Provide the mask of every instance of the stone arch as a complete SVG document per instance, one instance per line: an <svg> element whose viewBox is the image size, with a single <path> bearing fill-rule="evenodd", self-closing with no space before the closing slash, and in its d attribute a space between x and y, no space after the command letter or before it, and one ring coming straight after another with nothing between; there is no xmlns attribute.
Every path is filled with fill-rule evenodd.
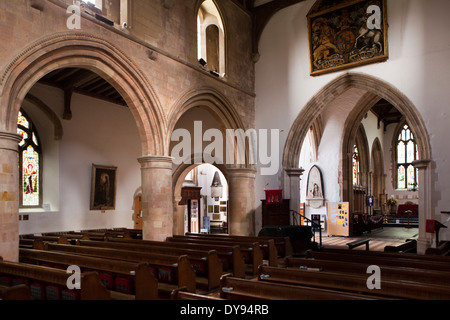
<svg viewBox="0 0 450 320"><path fill-rule="evenodd" d="M195 107L202 107L209 111L212 115L223 128L216 128L221 130L231 129L235 130L239 129L246 130L243 122L240 116L226 97L214 89L208 88L199 88L190 91L181 96L176 103L175 103L168 116L168 131L166 144L169 148L165 151L170 155L170 149L169 151L171 135L178 121L186 112ZM248 159L248 149L244 158Z"/></svg>
<svg viewBox="0 0 450 320"><path fill-rule="evenodd" d="M366 113L376 102L383 98L387 100L403 114L418 137L419 151L419 155L420 159L431 159L431 148L428 134L422 118L420 114L410 100L397 89L391 85L375 77L358 73L346 73L331 82L322 89L309 101L296 118L291 128L287 138L283 153L283 167L288 168L294 168L298 166L301 147L303 141L309 129L315 120L329 103L342 94L351 88L358 88L367 91L361 98L358 106L354 108L347 120L346 125L354 123L359 124ZM345 133L344 140L355 133L358 127L353 125L349 125L350 130Z"/></svg>
<svg viewBox="0 0 450 320"><path fill-rule="evenodd" d="M341 179L339 182L340 186L340 200L352 202L351 159L352 150L358 128L364 116L380 99L385 99L390 103L403 115L410 126L411 130L415 133L418 146L419 160L414 163L419 170L419 180L421 184L419 191L419 206L423 214L419 216L419 226L418 253L424 253L427 247L431 246L431 239L426 233L426 219L433 219L431 202L432 186L430 167L432 156L430 140L425 124L421 115L413 104L404 94L387 82L366 74L349 72L344 74L332 81L317 93L306 105L299 114L292 126L287 138L283 153L283 168L288 169L298 166L302 142L313 122L332 101L351 89L357 89L361 91L359 100L350 112L344 124L344 130L341 142L341 157L339 167Z"/></svg>
<svg viewBox="0 0 450 320"><path fill-rule="evenodd" d="M141 139L142 153L162 155L164 151L164 140L163 136L166 126L166 119L159 102L154 91L145 75L140 71L138 66L119 49L109 42L90 34L79 32L62 32L41 39L22 51L0 74L0 102L3 107L0 116L1 129L8 132L14 132L16 128L16 118L22 102L33 85L46 74L57 69L67 67L79 67L88 69L98 74L115 87L125 100L136 121Z"/></svg>
<svg viewBox="0 0 450 320"><path fill-rule="evenodd" d="M233 234L254 234L254 184L255 174L254 165L249 163L249 148L245 149L245 164L240 164L236 161L232 164L219 165L215 163L211 163L222 171L228 182L229 186L229 212L228 219L229 232ZM170 146L170 137L179 119L187 112L193 108L198 107L204 108L210 112L220 126L222 130L231 129L236 130L241 129L245 131L247 130L240 116L230 102L219 92L210 88L197 88L182 95L174 105L171 110L168 117L168 132L166 145ZM180 212L177 211L177 203L179 202L181 195L177 193L177 189L181 191L181 187L177 187L177 183L182 183L180 177L182 173L186 174L190 165L181 164L172 177L174 208L174 218L180 216ZM175 229L174 232L179 232L179 228L180 222L174 222ZM202 159L198 154L191 154L192 159ZM237 158L236 147L233 151ZM195 163L192 167L199 164ZM166 153L170 153L169 149Z"/></svg>
<svg viewBox="0 0 450 320"><path fill-rule="evenodd" d="M181 201L181 192L183 183L188 173L193 169L201 165L202 164L196 163L198 164L180 164L174 172L172 176L173 193L174 205L173 203L174 213L174 234L178 234L182 235L184 232L184 222L181 218L185 212L178 211L179 207L178 203ZM221 171L227 181L229 181L229 177L227 169L225 165L211 164Z"/></svg>

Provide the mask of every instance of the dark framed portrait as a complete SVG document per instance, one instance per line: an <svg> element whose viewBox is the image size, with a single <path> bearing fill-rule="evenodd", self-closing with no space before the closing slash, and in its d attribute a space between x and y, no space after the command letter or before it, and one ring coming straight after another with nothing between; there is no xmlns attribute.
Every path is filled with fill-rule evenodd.
<svg viewBox="0 0 450 320"><path fill-rule="evenodd" d="M117 173L117 167L97 165L93 164L92 166L91 189L90 210L114 210L115 208L116 195Z"/></svg>
<svg viewBox="0 0 450 320"><path fill-rule="evenodd" d="M314 76L373 63L386 61L388 57L388 32L386 0L317 0L307 15L308 27L308 35L310 54L311 75Z"/></svg>

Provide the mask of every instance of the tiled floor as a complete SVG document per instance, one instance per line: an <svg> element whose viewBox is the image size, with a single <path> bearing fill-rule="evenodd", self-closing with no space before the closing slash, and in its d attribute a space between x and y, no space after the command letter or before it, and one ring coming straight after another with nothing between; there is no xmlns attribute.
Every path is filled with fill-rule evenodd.
<svg viewBox="0 0 450 320"><path fill-rule="evenodd" d="M346 243L359 239L370 238L370 250L377 251L383 251L385 246L390 245L398 245L404 243L408 239L417 239L418 233L418 228L394 227L384 227L386 228L373 230L372 232L360 236L350 237L332 236L328 236L325 231L322 235L322 245L325 246L339 247L348 248ZM320 239L318 231L316 233L316 237L315 241L319 244ZM354 249L365 250L365 246L361 246Z"/></svg>

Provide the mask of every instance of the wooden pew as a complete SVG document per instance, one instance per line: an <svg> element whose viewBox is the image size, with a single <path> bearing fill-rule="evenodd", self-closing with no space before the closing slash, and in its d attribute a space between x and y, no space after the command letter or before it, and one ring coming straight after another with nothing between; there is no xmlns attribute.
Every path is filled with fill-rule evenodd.
<svg viewBox="0 0 450 320"><path fill-rule="evenodd" d="M33 298L31 295L30 289L27 285L23 284L19 284L11 287L0 285L0 300L33 300Z"/></svg>
<svg viewBox="0 0 450 320"><path fill-rule="evenodd" d="M346 274L347 276L358 275L364 275L368 276L367 269L371 264L365 263L360 263L348 261L341 261L338 263L332 260L328 260L312 259L287 257L284 261L284 268L291 268L313 270L319 270L327 272L333 272ZM381 275L383 278L395 280L413 281L425 283L435 284L450 283L450 269L447 271L442 271L417 269L406 266L401 267L393 266L380 265Z"/></svg>
<svg viewBox="0 0 450 320"><path fill-rule="evenodd" d="M158 282L151 272L147 263L138 263L116 260L108 260L96 257L72 254L61 252L30 249L19 249L19 261L25 263L43 265L49 265L55 267L67 269L68 266L75 265L85 270L90 270L98 272L100 278L105 280L105 286L110 290L122 293L126 295L116 295L117 299L154 300L158 299ZM124 286L125 282L130 285Z"/></svg>
<svg viewBox="0 0 450 320"><path fill-rule="evenodd" d="M435 261L439 262L450 263L450 257L446 256L432 255L423 255L414 253L400 252L394 252L374 251L352 250L343 249L339 248L331 248L323 247L318 251L323 252L352 255L377 257L392 258L402 258L419 260L430 261Z"/></svg>
<svg viewBox="0 0 450 320"><path fill-rule="evenodd" d="M262 252L260 246L258 242L247 242L218 240L198 239L191 238L183 236L176 236L172 237L167 237L165 241L171 242L188 243L192 243L208 245L239 245L241 253L244 257L245 262L249 267L249 272L253 275L257 275L259 265L263 263L263 257Z"/></svg>
<svg viewBox="0 0 450 320"><path fill-rule="evenodd" d="M170 299L173 300L207 300L211 301L224 300L224 299L215 296L198 294L194 293L188 292L186 288L176 288L178 289L174 289L171 293Z"/></svg>
<svg viewBox="0 0 450 320"><path fill-rule="evenodd" d="M23 238L19 240L19 246L24 248L29 247L27 248L33 247L35 239L36 240L38 240L42 242L52 242L62 244L75 244L77 240L82 239L88 239L90 238L86 235L81 235L83 236L76 235L72 237L70 235L69 237L65 235L60 235L56 236L28 236Z"/></svg>
<svg viewBox="0 0 450 320"><path fill-rule="evenodd" d="M33 294L35 289L39 290L41 295L43 290L50 286L63 287L67 287L67 280L70 275L64 270L57 269L41 266L5 261L0 260L0 275L24 279ZM81 281L81 289L79 290L79 298L82 300L110 300L111 297L110 293L100 281L98 273L94 272L88 272L80 275Z"/></svg>
<svg viewBox="0 0 450 320"><path fill-rule="evenodd" d="M108 248L99 248L73 245L69 245L50 243L45 243L45 250L67 252L92 256L102 258L138 262L143 262L147 263L153 271L158 280L158 287L160 295L168 294L177 287L187 287L189 292L196 292L196 277L195 272L187 256L186 255L176 256L131 251Z"/></svg>
<svg viewBox="0 0 450 320"><path fill-rule="evenodd" d="M223 271L224 270L232 273L234 277L245 278L245 262L238 245L216 245L196 243L186 243L178 242L158 241L129 239L106 238L106 241L117 243L124 243L140 245L159 246L166 248L178 250L193 250L206 251L215 250L222 264Z"/></svg>
<svg viewBox="0 0 450 320"><path fill-rule="evenodd" d="M164 254L174 255L178 256L183 255L187 255L197 275L197 284L209 291L219 287L220 283L220 278L223 273L222 265L215 250L204 251L189 249L173 248L155 245L148 245L136 243L118 242L105 242L85 240L81 240L76 243L81 246L110 248L140 252Z"/></svg>
<svg viewBox="0 0 450 320"><path fill-rule="evenodd" d="M223 234L205 234L191 233L187 232L185 236L210 239L223 240L233 240L253 242L258 242L262 244L262 248L264 255L264 259L269 260L269 265L273 266L277 266L278 258L283 258L287 256L291 256L293 254L292 247L289 237L273 237L251 236L243 236Z"/></svg>
<svg viewBox="0 0 450 320"><path fill-rule="evenodd" d="M273 283L279 283L300 285L341 291L345 292L362 293L375 296L379 296L384 299L408 299L431 300L446 300L450 299L450 286L439 285L420 282L386 279L386 277L380 277L380 289L368 289L367 282L369 275L356 273L351 275L341 273L324 271L313 271L300 269L282 268L278 268L266 266L260 266L259 275L258 280Z"/></svg>
<svg viewBox="0 0 450 320"><path fill-rule="evenodd" d="M384 252L395 252L412 253L416 253L417 249L417 241L413 239L409 239L411 240L407 240L405 243L395 246L391 246L389 245L384 247Z"/></svg>
<svg viewBox="0 0 450 320"><path fill-rule="evenodd" d="M428 255L432 255L449 256L450 254L450 241L441 241L437 247L435 248L427 248L425 254Z"/></svg>
<svg viewBox="0 0 450 320"><path fill-rule="evenodd" d="M348 293L318 288L304 286L275 283L235 278L224 274L221 279L221 285L220 296L222 299L235 300L379 300L379 297L371 297L358 294Z"/></svg>
<svg viewBox="0 0 450 320"><path fill-rule="evenodd" d="M351 254L347 252L367 252L369 251L340 250L336 248L337 252L323 251L307 251L305 257L324 260L331 260L337 263L344 262L352 262L365 263L369 265L387 266L408 267L427 270L433 270L448 271L450 267L449 262L435 261L428 261L421 258L416 258L409 256L406 254L377 252L373 254ZM384 254L386 255L380 255L380 253Z"/></svg>
<svg viewBox="0 0 450 320"><path fill-rule="evenodd" d="M353 249L360 246L365 245L366 251L369 251L369 245L370 239L368 238L364 239L361 239L350 242L346 244L351 251Z"/></svg>
<svg viewBox="0 0 450 320"><path fill-rule="evenodd" d="M100 230L92 231L87 230L83 231L72 231L68 232L48 233L44 235L49 236L65 236L69 238L77 236L80 236L89 237L90 240L94 240L103 241L105 237L129 238L133 238L132 237L129 233L125 231L103 230L104 231Z"/></svg>

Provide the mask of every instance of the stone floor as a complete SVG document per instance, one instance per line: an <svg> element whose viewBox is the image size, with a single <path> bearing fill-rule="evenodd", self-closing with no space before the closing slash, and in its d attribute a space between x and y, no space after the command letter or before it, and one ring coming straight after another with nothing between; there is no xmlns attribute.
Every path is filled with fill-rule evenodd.
<svg viewBox="0 0 450 320"><path fill-rule="evenodd" d="M340 236L328 236L326 232L322 232L322 245L325 246L340 247L347 248L346 243L357 240L357 239L370 238L370 250L377 251L383 251L385 246L390 245L398 245L404 243L408 239L417 239L418 235L418 228L394 227L386 227L382 229L377 229L359 236L348 237ZM320 240L319 232L316 232L315 236L315 240L318 244ZM365 246L362 246L354 249L359 249L364 250Z"/></svg>

